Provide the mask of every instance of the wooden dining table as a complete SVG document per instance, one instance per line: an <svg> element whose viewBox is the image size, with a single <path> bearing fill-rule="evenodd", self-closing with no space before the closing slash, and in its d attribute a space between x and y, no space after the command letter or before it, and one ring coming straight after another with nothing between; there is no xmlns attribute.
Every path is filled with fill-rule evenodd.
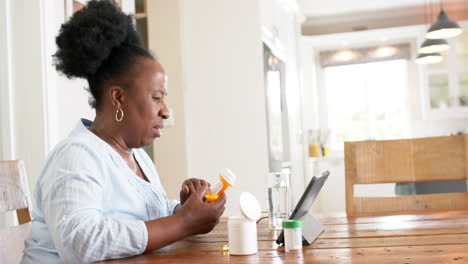
<svg viewBox="0 0 468 264"><path fill-rule="evenodd" d="M228 248L227 222L224 217L216 228L208 234L190 237L161 249L150 253L129 258L107 261L102 263L192 263L197 264L240 263L386 263L416 264L441 263L468 263L468 210L459 210L455 211L431 211L424 213L407 213L399 215L351 217L341 214L317 217L326 230L309 246L304 246L302 251L298 253L285 252L283 247L278 247L275 242L279 230L270 230L268 226L268 219L262 219L257 223L258 251L257 255L241 256L230 255Z"/></svg>

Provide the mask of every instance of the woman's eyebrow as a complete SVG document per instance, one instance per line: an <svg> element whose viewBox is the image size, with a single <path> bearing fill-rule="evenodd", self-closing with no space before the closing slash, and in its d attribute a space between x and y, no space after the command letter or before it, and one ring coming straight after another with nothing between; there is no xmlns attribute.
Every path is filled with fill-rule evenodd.
<svg viewBox="0 0 468 264"><path fill-rule="evenodd" d="M154 89L154 91L161 94L162 95L167 96L168 93L163 91L164 90L158 89Z"/></svg>

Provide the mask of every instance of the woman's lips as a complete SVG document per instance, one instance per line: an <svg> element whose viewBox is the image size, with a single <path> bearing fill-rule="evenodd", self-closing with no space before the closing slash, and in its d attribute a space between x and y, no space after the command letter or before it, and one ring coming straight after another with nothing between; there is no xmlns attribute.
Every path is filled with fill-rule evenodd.
<svg viewBox="0 0 468 264"><path fill-rule="evenodd" d="M156 137L161 137L162 134L162 130L161 132L162 128L160 127L154 127L153 129L152 127L153 133L154 133Z"/></svg>

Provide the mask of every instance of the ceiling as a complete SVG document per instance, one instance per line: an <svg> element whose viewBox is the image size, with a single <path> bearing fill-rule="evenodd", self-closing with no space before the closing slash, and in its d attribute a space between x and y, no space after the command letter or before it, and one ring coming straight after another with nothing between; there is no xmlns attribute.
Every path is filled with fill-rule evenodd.
<svg viewBox="0 0 468 264"><path fill-rule="evenodd" d="M301 10L306 17L306 19L302 25L302 35L318 35L357 31L415 25L430 24L435 21L440 8L440 1L436 0L298 0ZM458 21L468 20L468 0L443 0L443 7L452 20Z"/></svg>
<svg viewBox="0 0 468 264"><path fill-rule="evenodd" d="M324 16L341 14L346 13L354 13L389 9L421 5L427 5L431 0L325 0L297 0L303 13L307 16ZM447 0L443 1L447 3Z"/></svg>

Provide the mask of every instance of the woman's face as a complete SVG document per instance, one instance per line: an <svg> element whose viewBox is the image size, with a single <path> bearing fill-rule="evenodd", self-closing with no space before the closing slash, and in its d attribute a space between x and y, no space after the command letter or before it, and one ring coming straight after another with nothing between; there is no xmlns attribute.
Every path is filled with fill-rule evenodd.
<svg viewBox="0 0 468 264"><path fill-rule="evenodd" d="M167 76L162 66L157 62L151 59L141 58L136 65L135 75L132 81L132 87L126 90L124 100L122 103L122 109L125 115L122 122L124 137L128 147L135 148L151 145L157 137L161 137L163 126L163 120L169 117L168 109L165 100L167 93Z"/></svg>

